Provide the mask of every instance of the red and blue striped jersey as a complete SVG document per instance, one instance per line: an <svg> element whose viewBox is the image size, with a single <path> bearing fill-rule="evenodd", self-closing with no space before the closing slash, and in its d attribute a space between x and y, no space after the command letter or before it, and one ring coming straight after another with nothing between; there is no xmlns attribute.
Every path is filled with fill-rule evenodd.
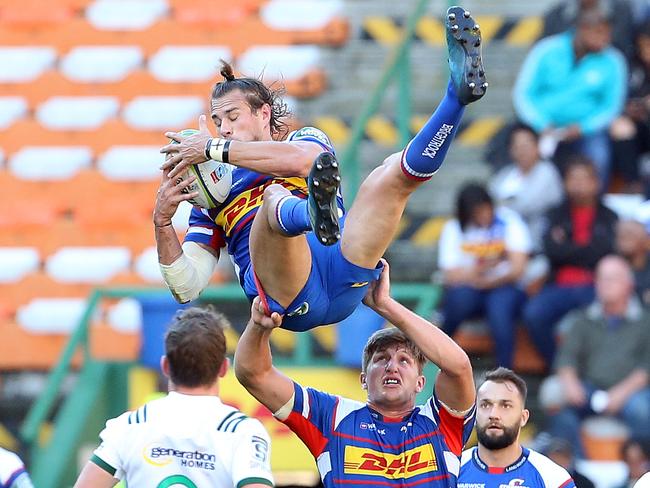
<svg viewBox="0 0 650 488"><path fill-rule="evenodd" d="M236 167L232 174L232 184L229 196L223 203L209 210L198 207L192 209L189 220L189 226L184 241L193 241L218 250L226 246L238 272L241 284L245 271L250 264L249 237L253 219L262 204L264 191L270 184L280 184L289 190L295 196L306 198L308 192L306 178L300 177L281 178L255 172L244 168ZM327 136L321 131L313 127L305 127L291 133L287 138L287 142L304 141L317 143L325 151L334 153L333 147ZM342 200L339 197L339 206L343 209Z"/></svg>
<svg viewBox="0 0 650 488"><path fill-rule="evenodd" d="M322 481L326 488L344 486L408 487L419 486L452 488L456 486L462 448L471 433L475 418L475 406L463 417L453 416L434 394L424 405L417 406L410 414L402 418L387 418L363 403L296 385L292 412L282 420L304 443L316 460Z"/></svg>
<svg viewBox="0 0 650 488"><path fill-rule="evenodd" d="M497 468L486 465L479 457L478 448L474 447L463 452L458 488L575 488L574 481L566 470L545 456L533 450L523 448L520 458L508 467Z"/></svg>

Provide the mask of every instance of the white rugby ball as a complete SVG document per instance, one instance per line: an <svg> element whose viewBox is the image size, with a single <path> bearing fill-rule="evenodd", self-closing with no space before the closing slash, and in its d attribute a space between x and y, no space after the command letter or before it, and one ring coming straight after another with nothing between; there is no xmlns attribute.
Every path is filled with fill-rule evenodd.
<svg viewBox="0 0 650 488"><path fill-rule="evenodd" d="M183 193L198 192L198 196L188 200L192 204L203 208L210 209L214 208L225 201L228 197L232 186L232 173L234 166L230 164L212 160L205 161L207 162L192 165L181 174L177 176L176 185L183 181L191 175L197 176L195 182L185 189ZM184 136L189 136L198 132L196 129L185 129L179 133Z"/></svg>

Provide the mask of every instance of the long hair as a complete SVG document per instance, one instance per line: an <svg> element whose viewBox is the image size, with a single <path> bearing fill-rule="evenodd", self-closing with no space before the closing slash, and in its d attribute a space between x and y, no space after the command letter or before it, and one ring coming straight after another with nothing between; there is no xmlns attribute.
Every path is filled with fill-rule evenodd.
<svg viewBox="0 0 650 488"><path fill-rule="evenodd" d="M271 109L270 125L272 137L279 139L283 139L289 131L289 127L284 120L291 115L286 103L281 99L284 92L283 88L275 89L266 85L259 79L247 77L236 78L232 66L224 60L221 60L222 65L220 73L224 80L217 83L213 86L211 96L213 100L221 97L234 90L240 90L245 96L248 104L254 113L267 103Z"/></svg>

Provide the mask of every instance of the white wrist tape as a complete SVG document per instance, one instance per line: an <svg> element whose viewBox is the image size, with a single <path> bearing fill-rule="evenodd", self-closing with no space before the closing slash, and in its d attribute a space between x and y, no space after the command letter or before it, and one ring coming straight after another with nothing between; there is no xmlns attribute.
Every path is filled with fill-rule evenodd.
<svg viewBox="0 0 650 488"><path fill-rule="evenodd" d="M179 258L169 265L159 263L160 269L163 277L167 285L178 302L182 303L186 303L197 298L202 290L206 288L217 264L217 259L212 253L193 242L185 242L183 245L183 252Z"/></svg>
<svg viewBox="0 0 650 488"><path fill-rule="evenodd" d="M222 162L229 163L229 149L231 141L229 140L218 138L214 138L209 141L208 146L206 149L206 156L213 160Z"/></svg>

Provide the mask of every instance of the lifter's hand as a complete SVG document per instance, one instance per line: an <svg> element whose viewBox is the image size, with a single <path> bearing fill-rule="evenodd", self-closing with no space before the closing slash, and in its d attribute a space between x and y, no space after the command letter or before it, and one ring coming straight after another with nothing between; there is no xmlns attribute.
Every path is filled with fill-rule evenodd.
<svg viewBox="0 0 650 488"><path fill-rule="evenodd" d="M176 178L170 178L168 169L164 169L160 185L156 196L156 200L153 215L153 219L155 227L163 227L171 224L171 220L177 209L181 201L186 201L199 195L198 192L184 193L182 192L197 179L194 175L176 185Z"/></svg>
<svg viewBox="0 0 650 488"><path fill-rule="evenodd" d="M161 148L160 152L168 155L168 157L160 169L171 169L169 176L172 178L178 174L181 174L189 165L201 163L206 161L205 150L207 142L212 136L208 129L206 117L203 113L199 118L199 132L195 134L185 137L178 133L172 132L166 132L165 136L177 142L177 144L171 143Z"/></svg>
<svg viewBox="0 0 650 488"><path fill-rule="evenodd" d="M282 323L282 317L278 312L273 312L270 316L265 314L265 309L259 297L255 297L251 309L251 318L250 320L252 324L260 328L270 330L280 327Z"/></svg>
<svg viewBox="0 0 650 488"><path fill-rule="evenodd" d="M363 300L363 303L372 309L380 313L392 299L390 296L390 286L389 265L387 261L382 258L383 269L379 278L379 279L371 283Z"/></svg>

